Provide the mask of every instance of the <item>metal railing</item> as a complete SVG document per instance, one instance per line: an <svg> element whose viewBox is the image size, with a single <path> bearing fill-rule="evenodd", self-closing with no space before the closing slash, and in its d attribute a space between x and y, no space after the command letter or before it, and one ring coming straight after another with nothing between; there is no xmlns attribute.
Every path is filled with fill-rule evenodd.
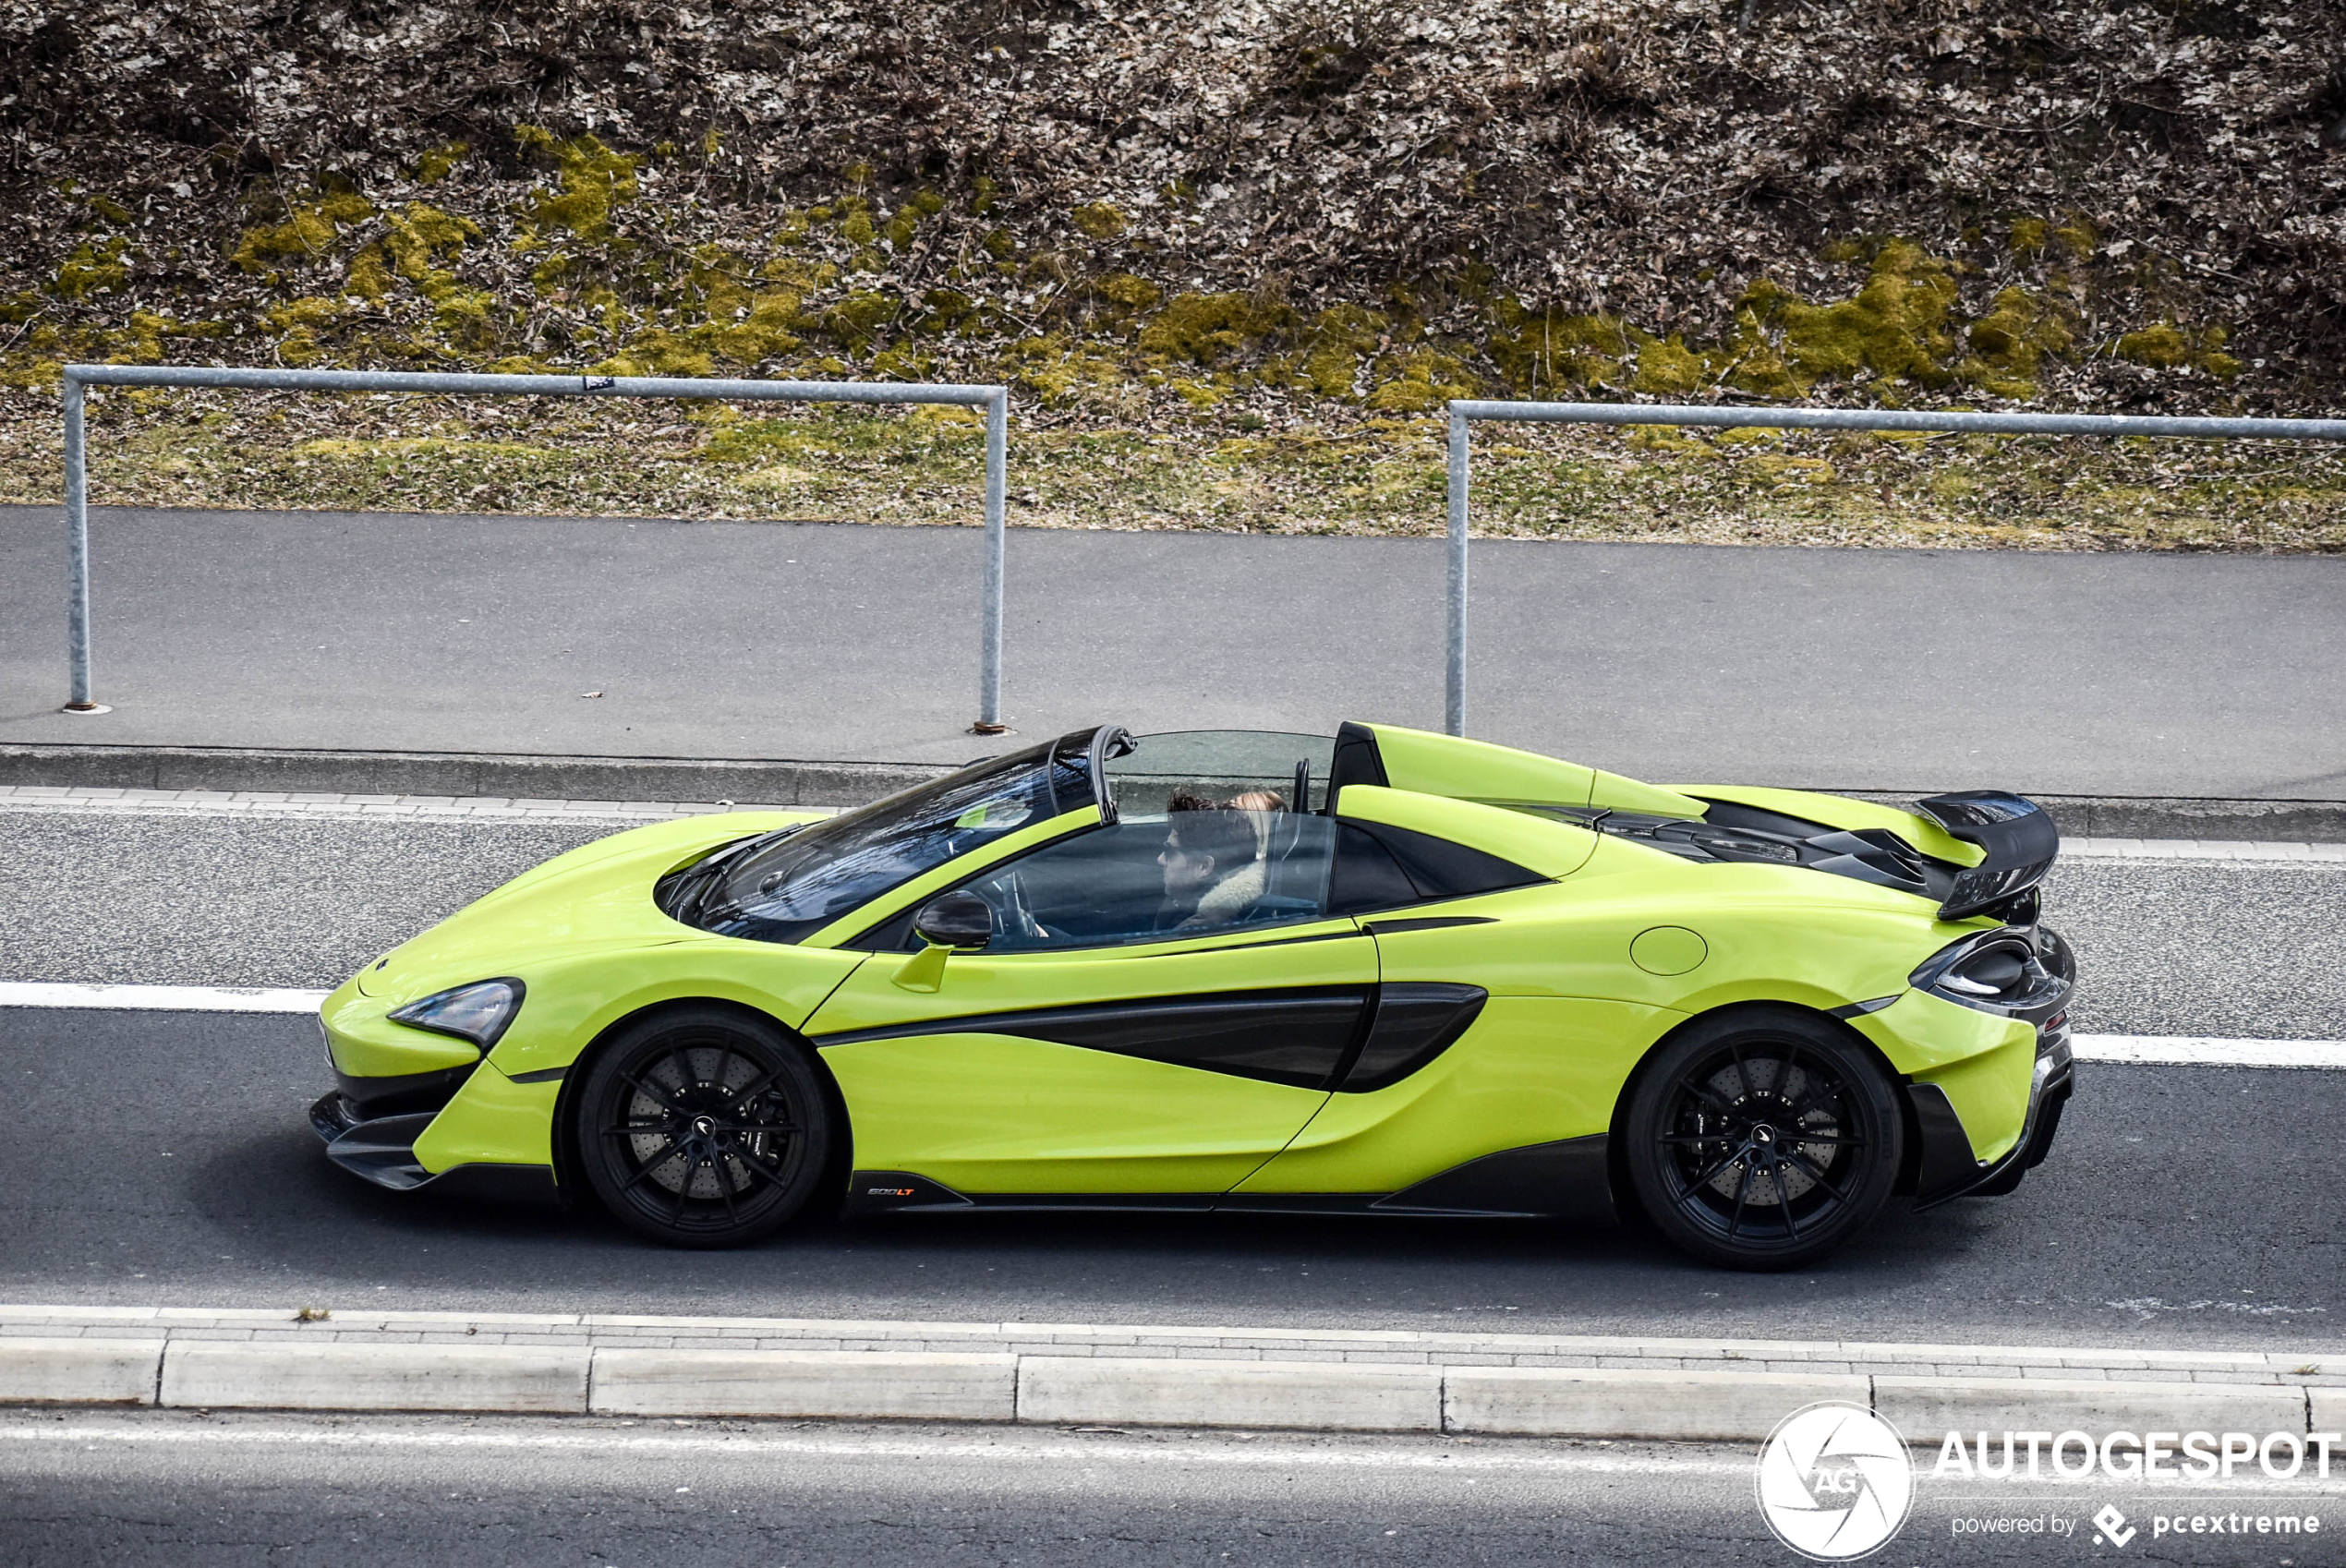
<svg viewBox="0 0 2346 1568"><path fill-rule="evenodd" d="M64 445L67 542L69 713L107 712L93 699L84 392L91 385L259 390L819 402L878 404L949 404L986 409L985 560L982 586L978 733L1000 733L1008 391L1002 386L787 381L722 379L355 371L73 364L63 368Z"/></svg>
<svg viewBox="0 0 2346 1568"><path fill-rule="evenodd" d="M2112 437L2166 437L2346 440L2346 420L1912 412L1896 411L1452 400L1448 404L1447 491L1448 560L1445 676L1445 730L1452 735L1464 734L1468 609L1469 420L1686 427L1795 428Z"/></svg>

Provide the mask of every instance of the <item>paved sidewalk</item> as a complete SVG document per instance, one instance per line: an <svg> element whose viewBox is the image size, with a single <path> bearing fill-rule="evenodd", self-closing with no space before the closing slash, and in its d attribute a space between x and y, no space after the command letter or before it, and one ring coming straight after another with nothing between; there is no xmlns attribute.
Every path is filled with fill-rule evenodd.
<svg viewBox="0 0 2346 1568"><path fill-rule="evenodd" d="M439 1410L546 1415L899 1418L1094 1427L1126 1424L1705 1441L1760 1439L1796 1407L1829 1399L1872 1408L1925 1448L1943 1430L2156 1429L2279 1434L2328 1474L2346 1413L2346 1370L2328 1353L2068 1351L2026 1347L1129 1326L449 1313L358 1314L0 1308L0 1403L104 1404L204 1409Z"/></svg>
<svg viewBox="0 0 2346 1568"><path fill-rule="evenodd" d="M2346 1387L2346 1350L2216 1351L1850 1342L1177 1326L699 1317L623 1314L389 1312L320 1307L243 1309L0 1305L0 1337L151 1338L166 1341L387 1345L513 1345L676 1350L960 1353L1155 1359L1516 1367L2123 1381ZM299 1321L303 1310L326 1313L317 1321Z"/></svg>
<svg viewBox="0 0 2346 1568"><path fill-rule="evenodd" d="M1440 725L1443 557L1439 541L1015 530L1009 545L1006 703L1017 737L973 740L979 534L969 529L312 513L92 513L95 666L104 717L63 717L62 529L55 508L0 508L0 742L697 758L840 758L937 764L1104 720L1144 730L1233 727L1328 730L1345 717ZM2346 558L1812 549L1484 541L1475 545L1469 732L1645 778L1914 791L1997 785L2041 795L2346 800Z"/></svg>

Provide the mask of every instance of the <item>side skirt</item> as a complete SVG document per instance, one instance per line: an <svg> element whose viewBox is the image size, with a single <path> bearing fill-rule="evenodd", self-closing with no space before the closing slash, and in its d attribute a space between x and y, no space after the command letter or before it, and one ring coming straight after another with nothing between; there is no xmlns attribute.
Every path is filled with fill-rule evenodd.
<svg viewBox="0 0 2346 1568"><path fill-rule="evenodd" d="M865 1218L883 1214L974 1212L1204 1212L1215 1208L1218 1194L1104 1194L1078 1193L1010 1194L963 1194L926 1176L906 1172L859 1171L853 1173L842 1217Z"/></svg>
<svg viewBox="0 0 2346 1568"><path fill-rule="evenodd" d="M1374 1212L1389 1213L1434 1213L1552 1218L1611 1224L1619 1220L1610 1184L1607 1134L1593 1135L1501 1151L1439 1174L1374 1203Z"/></svg>
<svg viewBox="0 0 2346 1568"><path fill-rule="evenodd" d="M1609 1225L1617 1220L1608 1173L1606 1135L1601 1134L1499 1152L1457 1166L1396 1193L1335 1194L963 1194L916 1173L860 1171L853 1174L844 1212L851 1219L894 1213L971 1212L1246 1212L1281 1214L1442 1217L1545 1218Z"/></svg>

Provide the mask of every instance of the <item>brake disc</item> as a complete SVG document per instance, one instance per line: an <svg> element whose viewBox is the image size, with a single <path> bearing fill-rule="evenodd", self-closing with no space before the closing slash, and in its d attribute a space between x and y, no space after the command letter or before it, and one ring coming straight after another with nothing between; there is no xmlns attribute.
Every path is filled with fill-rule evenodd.
<svg viewBox="0 0 2346 1568"><path fill-rule="evenodd" d="M1747 1121L1776 1124L1788 1147L1819 1170L1829 1172L1840 1148L1832 1143L1800 1143L1790 1136L1789 1112L1811 1093L1812 1077L1800 1066L1765 1057L1746 1057L1740 1067L1731 1064L1708 1080L1709 1088L1723 1102L1734 1105ZM1740 1194L1747 1206L1766 1207L1796 1200L1816 1188L1815 1179L1788 1159L1776 1163L1772 1179L1764 1164L1745 1190L1747 1161L1738 1160L1714 1176L1707 1185L1731 1201ZM1796 1125L1800 1130L1820 1137L1838 1137L1841 1128L1828 1104L1808 1109Z"/></svg>

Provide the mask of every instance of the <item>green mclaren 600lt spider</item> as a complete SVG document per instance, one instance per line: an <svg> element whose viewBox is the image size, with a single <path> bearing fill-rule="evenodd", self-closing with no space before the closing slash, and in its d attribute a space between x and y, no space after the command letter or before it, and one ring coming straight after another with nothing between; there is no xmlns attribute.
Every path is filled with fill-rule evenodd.
<svg viewBox="0 0 2346 1568"><path fill-rule="evenodd" d="M2038 916L2059 835L2032 802L1998 791L1939 795L1910 809L1784 789L1656 787L1525 752L1395 727L1345 724L1334 738L1239 731L1142 736L1106 726L985 761L842 815L755 811L647 825L558 856L372 962L322 1005L336 1084L310 1111L332 1162L382 1187L561 1202L589 1194L630 1228L680 1247L738 1245L771 1234L814 1205L847 1212L1126 1209L1646 1221L1698 1259L1745 1269L1795 1267L1834 1248L1901 1194L1918 1205L2009 1191L2046 1155L2073 1082L2065 1013L2075 982L2071 950Z"/></svg>

